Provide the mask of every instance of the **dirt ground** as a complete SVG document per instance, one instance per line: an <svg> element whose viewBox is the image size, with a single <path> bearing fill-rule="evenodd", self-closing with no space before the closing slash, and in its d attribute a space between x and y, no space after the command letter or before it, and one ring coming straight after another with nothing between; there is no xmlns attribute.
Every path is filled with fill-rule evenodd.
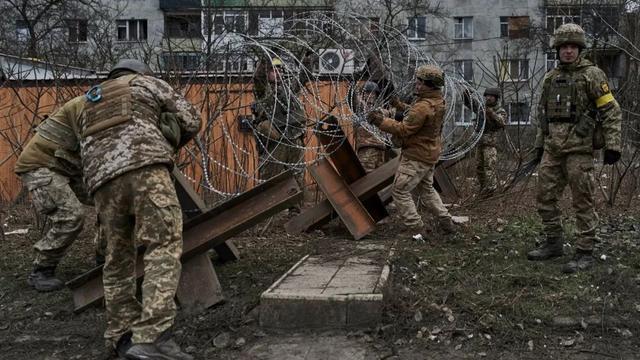
<svg viewBox="0 0 640 360"><path fill-rule="evenodd" d="M637 359L640 347L640 231L638 198L623 208L611 209L600 203L601 231L597 250L598 264L594 270L576 275L563 275L559 268L570 256L544 263L533 263L526 260L526 251L535 245L541 225L535 213L531 189L478 202L466 199L451 208L454 215L467 215L472 219L456 237L444 238L428 232L425 243L397 237L397 228L392 224L383 225L369 238L394 245L396 250L392 260L392 288L387 301L383 323L374 328L348 331L340 333L367 345L379 359L474 359ZM197 315L180 314L175 327L176 340L198 359L251 359L246 351L259 342L287 335L261 329L257 325L256 316L260 293L304 255L332 251L349 244L347 231L336 220L319 231L297 236L287 235L282 229L283 217L277 217L263 233L262 226L233 239L241 252L242 260L220 265L212 254L227 302ZM6 235L0 245L0 359L108 359L102 339L105 323L103 308L93 308L78 314L73 314L71 294L68 290L46 294L37 293L25 283L32 261L31 243L41 235L30 209L14 209L4 214L4 231L29 228L27 235ZM92 229L88 221L84 233L60 266L58 275L65 280L75 277L93 266ZM571 234L573 225L567 212L566 233ZM572 247L565 246L566 253L572 253ZM227 341L212 341L227 337Z"/></svg>

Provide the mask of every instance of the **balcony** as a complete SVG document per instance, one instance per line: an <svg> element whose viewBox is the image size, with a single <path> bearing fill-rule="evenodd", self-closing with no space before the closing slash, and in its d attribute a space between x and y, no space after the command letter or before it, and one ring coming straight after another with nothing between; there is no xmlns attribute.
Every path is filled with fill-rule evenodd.
<svg viewBox="0 0 640 360"><path fill-rule="evenodd" d="M186 10L189 9L201 9L201 0L159 0L159 8L164 11Z"/></svg>

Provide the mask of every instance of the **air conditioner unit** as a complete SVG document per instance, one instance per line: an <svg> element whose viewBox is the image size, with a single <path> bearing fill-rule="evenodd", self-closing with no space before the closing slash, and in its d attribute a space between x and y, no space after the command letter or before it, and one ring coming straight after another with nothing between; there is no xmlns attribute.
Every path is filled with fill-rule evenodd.
<svg viewBox="0 0 640 360"><path fill-rule="evenodd" d="M350 49L319 49L319 74L331 74L335 75L344 74L353 74L355 70L354 51Z"/></svg>

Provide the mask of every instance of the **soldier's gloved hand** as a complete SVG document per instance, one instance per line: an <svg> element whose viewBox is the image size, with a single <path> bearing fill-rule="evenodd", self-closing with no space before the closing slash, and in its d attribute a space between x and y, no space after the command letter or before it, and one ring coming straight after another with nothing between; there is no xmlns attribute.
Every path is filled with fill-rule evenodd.
<svg viewBox="0 0 640 360"><path fill-rule="evenodd" d="M536 157L535 159L537 163L540 163L542 160L544 152L544 148L542 147L538 147L540 148L536 148Z"/></svg>
<svg viewBox="0 0 640 360"><path fill-rule="evenodd" d="M397 121L402 122L404 119L404 112L400 111L396 111L394 115L394 119Z"/></svg>
<svg viewBox="0 0 640 360"><path fill-rule="evenodd" d="M375 126L379 126L383 121L384 120L384 116L381 111L376 110L375 111L371 111L367 116L367 121L371 124Z"/></svg>
<svg viewBox="0 0 640 360"><path fill-rule="evenodd" d="M399 108L403 106L403 104L399 97L396 95L394 95L390 97L389 103L392 107Z"/></svg>
<svg viewBox="0 0 640 360"><path fill-rule="evenodd" d="M604 153L604 160L603 160L605 165L610 165L614 164L620 159L621 155L621 153L617 151L613 150L606 149Z"/></svg>

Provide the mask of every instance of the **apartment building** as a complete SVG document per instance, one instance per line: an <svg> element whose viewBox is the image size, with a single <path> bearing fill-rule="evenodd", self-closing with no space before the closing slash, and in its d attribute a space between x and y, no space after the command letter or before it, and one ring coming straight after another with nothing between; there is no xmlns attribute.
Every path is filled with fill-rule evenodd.
<svg viewBox="0 0 640 360"><path fill-rule="evenodd" d="M560 25L570 22L583 24L596 49L592 55L600 66L610 74L614 88L623 73L624 59L615 45L616 39L609 27L618 27L620 15L625 12L621 0L453 0L443 1L417 0L413 8L407 7L398 13L387 14L381 1L367 0L329 2L324 0L130 0L125 2L108 1L110 14L97 21L80 11L66 15L52 33L58 43L65 43L77 50L76 57L109 54L114 57L130 56L147 60L156 70L165 71L250 74L253 70L253 60L243 49L246 38L277 38L290 31L288 19L301 13L313 10L357 13L372 24L381 23L401 29L410 41L438 60L448 73L460 76L479 89L497 85L504 92L503 101L509 114L509 123L513 125L529 125L537 90L545 72L556 66L556 54L549 46L550 34ZM21 49L20 44L28 44L34 26L16 15L13 32L14 49ZM460 105L459 125L471 123L472 114ZM112 59L102 59L105 67L112 63ZM340 54L329 54L339 60ZM68 47L63 54L69 54Z"/></svg>

